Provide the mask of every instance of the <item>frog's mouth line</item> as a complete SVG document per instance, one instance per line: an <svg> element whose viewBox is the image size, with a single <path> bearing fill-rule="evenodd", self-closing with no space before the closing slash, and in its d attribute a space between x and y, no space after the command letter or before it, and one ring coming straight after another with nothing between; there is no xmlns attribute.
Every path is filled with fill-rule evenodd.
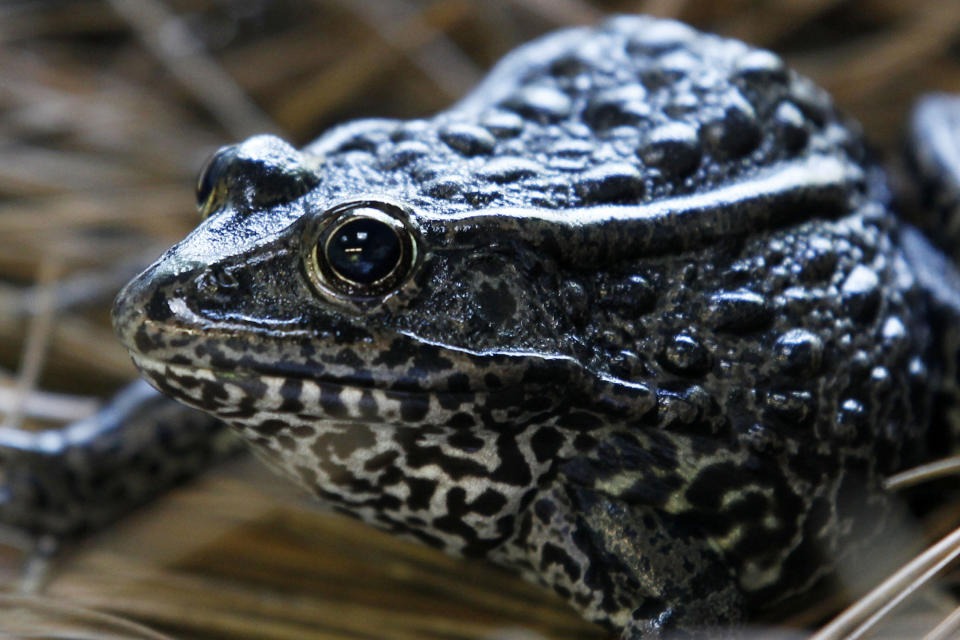
<svg viewBox="0 0 960 640"><path fill-rule="evenodd" d="M506 406L523 407L528 411L541 412L548 406L564 405L578 394L572 393L568 382L536 383L520 381L499 386L456 390L431 388L419 389L400 389L347 382L342 379L320 378L314 376L280 375L247 370L235 371L167 362L133 353L133 360L149 383L161 392L184 403L228 421L247 420L257 414L282 420L284 415L351 422L398 424L446 424L459 412L475 413L478 406L493 408ZM590 405L591 409L617 416L646 414L656 406L655 395L647 385L600 376L594 382L606 386L608 401Z"/></svg>
<svg viewBox="0 0 960 640"><path fill-rule="evenodd" d="M247 420L256 414L269 415L282 419L285 414L349 422L398 424L414 422L430 422L432 413L442 414L444 420L459 407L465 408L479 402L482 397L493 393L510 392L506 389L454 392L443 390L395 390L381 387L344 384L340 381L305 377L276 376L261 373L228 371L190 365L175 364L134 354L133 361L149 383L163 393L185 404L212 414L226 421Z"/></svg>
<svg viewBox="0 0 960 640"><path fill-rule="evenodd" d="M435 425L442 428L465 414L476 415L478 406L497 407L504 405L518 406L517 397L493 400L492 396L503 394L525 394L522 385L504 388L457 392L435 390L399 391L381 388L352 386L323 380L272 376L259 374L247 375L188 365L173 364L141 356L133 359L147 381L159 391L187 405L210 414L232 425L243 428L265 422L284 423L322 420L340 423L358 423L390 429L405 426ZM556 399L562 400L564 394L556 393Z"/></svg>
<svg viewBox="0 0 960 640"><path fill-rule="evenodd" d="M509 392L523 387L568 385L574 381L595 380L631 388L644 386L589 370L573 356L556 353L548 354L525 350L476 350L453 346L402 331L399 333L423 345L442 349L448 356L464 358L464 367L475 370L474 383L451 391L444 375L437 386L425 385L407 375L398 374L396 383L378 381L370 376L330 375L293 366L281 367L253 362L238 362L233 366L212 367L188 361L173 361L147 355L138 349L128 346L128 350L135 365L146 373L162 376L172 369L180 369L182 375L199 380L237 384L251 384L258 380L287 380L313 383L334 389L350 388L413 396L426 394L455 396L465 394ZM494 385L475 384L492 372L498 380ZM536 368L540 375L538 381L532 380L528 375Z"/></svg>
<svg viewBox="0 0 960 640"><path fill-rule="evenodd" d="M255 385L270 383L281 384L285 381L294 381L298 383L309 383L332 390L353 389L364 391L376 391L393 394L414 396L428 394L441 394L452 393L444 390L404 388L393 388L386 385L378 385L373 381L360 380L341 377L327 377L303 373L267 371L254 368L242 368L232 369L209 367L191 364L175 363L137 354L131 353L132 360L138 369L152 379L156 376L173 376L194 381L198 384L231 384L244 388L251 388ZM464 393L474 393L476 390L465 390Z"/></svg>

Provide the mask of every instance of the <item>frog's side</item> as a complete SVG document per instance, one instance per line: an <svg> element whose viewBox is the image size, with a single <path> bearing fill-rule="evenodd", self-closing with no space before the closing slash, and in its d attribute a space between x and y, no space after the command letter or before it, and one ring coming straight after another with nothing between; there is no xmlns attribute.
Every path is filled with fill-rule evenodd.
<svg viewBox="0 0 960 640"><path fill-rule="evenodd" d="M360 121L340 127L300 152L272 137L258 137L219 153L200 182L205 222L122 292L115 307L115 326L143 373L159 389L228 421L272 461L326 501L379 527L459 553L482 555L550 584L591 619L613 626L630 638L740 621L809 587L880 530L892 506L880 487L883 477L926 458L930 446L949 445L945 417L955 401L943 381L955 338L943 329L960 309L952 266L934 278L924 265L941 256L891 215L882 176L868 160L857 130L835 113L827 96L767 53L665 21L621 17L600 26L561 32L516 51L468 99L428 121ZM353 249L376 270L371 241L392 252L382 274L341 279L350 257L328 258L324 242L338 243L340 231L352 233Z"/></svg>

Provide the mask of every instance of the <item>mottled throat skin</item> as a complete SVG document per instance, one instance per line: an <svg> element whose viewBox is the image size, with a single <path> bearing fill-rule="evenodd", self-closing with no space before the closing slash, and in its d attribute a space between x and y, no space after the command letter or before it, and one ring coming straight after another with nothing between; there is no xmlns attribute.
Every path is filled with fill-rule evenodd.
<svg viewBox="0 0 960 640"><path fill-rule="evenodd" d="M338 127L301 151L272 136L260 136L218 152L202 174L197 191L204 222L119 294L114 312L116 328L143 374L159 390L227 421L274 464L325 501L380 528L460 554L484 556L550 585L585 615L634 639L741 623L808 589L875 540L893 506L880 484L885 476L928 458L931 445L947 447L957 278L947 259L892 215L883 176L868 158L856 126L838 115L825 94L770 53L667 21L626 17L550 35L510 54L468 98L433 118L411 121L363 120ZM932 260L945 265L931 280Z"/></svg>

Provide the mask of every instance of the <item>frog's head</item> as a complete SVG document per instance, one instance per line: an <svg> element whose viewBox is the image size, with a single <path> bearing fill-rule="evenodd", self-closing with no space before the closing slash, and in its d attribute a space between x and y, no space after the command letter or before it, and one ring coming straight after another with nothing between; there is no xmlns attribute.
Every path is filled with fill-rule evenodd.
<svg viewBox="0 0 960 640"><path fill-rule="evenodd" d="M513 418L596 396L596 385L611 386L612 394L599 394L622 411L649 396L643 385L615 380L579 361L581 317L569 313L569 307L585 305L583 288L554 263L573 248L567 224L520 209L495 209L465 214L438 214L413 207L400 198L371 190L344 198L341 173L333 195L325 187L323 158L299 152L276 137L260 136L216 152L200 176L196 193L203 223L120 292L113 312L117 331L143 373L163 391L233 422L250 423L308 416L409 424L463 424L481 401Z"/></svg>
<svg viewBox="0 0 960 640"><path fill-rule="evenodd" d="M200 177L197 193L203 223L121 292L113 312L118 331L140 369L162 390L232 421L267 415L349 416L371 420L444 424L465 420L464 411L477 411L476 401L529 404L533 413L562 404L603 405L636 417L651 407L648 386L632 375L624 376L608 367L615 354L598 345L602 337L604 287L617 288L640 313L654 286L642 277L598 278L606 273L623 275L618 263L636 266L636 257L683 251L759 225L780 225L811 209L825 212L846 210L861 170L834 157L818 156L765 171L705 194L682 195L645 204L579 207L561 210L515 206L446 211L408 204L413 199L381 192L361 174L353 180L354 195L344 198L343 159L302 153L275 137L259 136L216 153Z"/></svg>

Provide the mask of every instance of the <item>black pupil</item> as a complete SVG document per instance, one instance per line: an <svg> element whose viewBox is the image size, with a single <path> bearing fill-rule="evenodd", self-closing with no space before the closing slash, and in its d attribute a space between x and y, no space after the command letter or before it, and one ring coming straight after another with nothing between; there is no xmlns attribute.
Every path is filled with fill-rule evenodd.
<svg viewBox="0 0 960 640"><path fill-rule="evenodd" d="M340 226L329 240L326 253L329 264L340 276L349 281L359 284L371 284L380 280L388 275L396 268L401 256L401 242L394 228L385 222L373 218L360 217Z"/></svg>

